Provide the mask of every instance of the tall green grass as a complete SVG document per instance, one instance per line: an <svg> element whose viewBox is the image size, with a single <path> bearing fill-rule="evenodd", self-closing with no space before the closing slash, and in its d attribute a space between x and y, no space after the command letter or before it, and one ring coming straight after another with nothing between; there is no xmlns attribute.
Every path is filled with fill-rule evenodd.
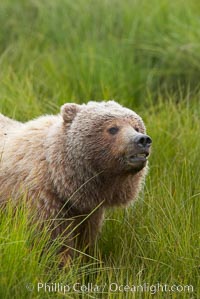
<svg viewBox="0 0 200 299"><path fill-rule="evenodd" d="M77 101L81 102L90 99L115 98L129 106L143 104L147 95L148 90L156 99L160 91L165 94L172 93L179 100L180 90L186 95L189 89L192 93L199 90L200 50L200 22L199 15L200 5L198 0L178 0L174 1L160 0L147 1L129 0L123 1L115 0L89 1L79 0L73 2L69 0L20 1L2 0L0 10L0 71L1 109L10 114L15 114L20 118L28 118L41 112L48 112L65 100ZM30 113L30 104L32 108Z"/></svg>
<svg viewBox="0 0 200 299"><path fill-rule="evenodd" d="M59 269L59 259L56 253L60 242L49 243L48 225L45 231L40 231L36 225L31 224L31 220L25 206L21 206L14 213L12 205L8 205L7 209L0 212L0 298L140 298L145 299L154 296L149 292L110 292L108 286L112 283L123 285L163 284L174 285L193 285L194 292L157 292L153 298L199 298L200 234L200 162L199 158L200 148L200 111L199 100L200 36L199 1L192 0L160 1L117 0L89 1L78 0L74 2L68 0L20 1L2 0L0 6L0 112L24 121L44 113L58 113L60 105L66 101L86 102L91 99L95 100L113 98L136 111L143 117L149 134L153 140L153 148L149 163L150 168L146 183L138 201L127 209L119 209L108 211L102 233L97 243L94 255L86 263L78 258L66 269ZM72 291L66 294L50 292L36 291L39 282L68 284L72 287L75 283L105 286L104 293L86 292L79 293Z"/></svg>

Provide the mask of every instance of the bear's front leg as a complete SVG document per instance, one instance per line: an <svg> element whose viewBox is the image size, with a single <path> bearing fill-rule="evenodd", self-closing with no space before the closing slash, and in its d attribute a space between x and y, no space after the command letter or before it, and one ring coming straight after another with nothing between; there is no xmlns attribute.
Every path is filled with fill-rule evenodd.
<svg viewBox="0 0 200 299"><path fill-rule="evenodd" d="M88 253L89 251L89 250L94 244L101 229L103 221L104 215L104 210L102 207L97 210L93 212L88 216L86 216L84 220L84 217L79 227L78 228L78 240L77 245L78 249L87 250Z"/></svg>

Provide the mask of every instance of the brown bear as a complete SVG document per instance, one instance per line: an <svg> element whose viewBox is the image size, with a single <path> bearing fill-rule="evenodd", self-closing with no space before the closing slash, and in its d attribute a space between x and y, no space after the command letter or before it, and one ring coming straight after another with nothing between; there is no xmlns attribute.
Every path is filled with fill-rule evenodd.
<svg viewBox="0 0 200 299"><path fill-rule="evenodd" d="M137 197L147 171L147 159L150 153L151 139L146 133L144 124L141 118L134 112L113 101L106 102L91 102L81 105L69 103L62 105L60 115L43 116L26 123L21 123L0 115L0 199L1 205L10 198L17 202L25 194L29 204L37 210L38 216L45 220L52 220L52 238L62 234L66 236L63 248L63 262L71 255L75 246L79 249L87 246L93 243L101 226L105 208L109 207L126 205Z"/></svg>

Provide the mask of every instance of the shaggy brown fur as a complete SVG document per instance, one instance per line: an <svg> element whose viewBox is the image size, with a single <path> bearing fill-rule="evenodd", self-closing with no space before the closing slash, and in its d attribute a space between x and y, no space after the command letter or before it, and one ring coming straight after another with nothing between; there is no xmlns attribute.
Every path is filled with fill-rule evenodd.
<svg viewBox="0 0 200 299"><path fill-rule="evenodd" d="M150 143L143 149L134 142L136 137L145 136L145 129L142 119L134 112L113 101L100 103L90 102L86 105L66 104L61 108L61 114L54 116L44 116L23 124L0 115L0 202L4 202L11 197L17 201L25 192L32 207L36 207L40 216L44 219L55 219L52 222L54 227L53 238L65 231L66 239L66 246L74 247L74 236L77 236L79 246L85 246L92 243L101 227L105 207L125 205L137 197L146 173L147 165L146 158L135 158L134 154L142 153L149 154ZM55 220L62 217L62 223ZM65 258L70 252L66 251Z"/></svg>

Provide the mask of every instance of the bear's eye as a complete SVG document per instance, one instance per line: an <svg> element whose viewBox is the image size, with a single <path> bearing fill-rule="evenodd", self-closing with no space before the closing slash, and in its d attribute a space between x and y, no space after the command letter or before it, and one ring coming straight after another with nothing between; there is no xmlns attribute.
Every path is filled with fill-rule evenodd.
<svg viewBox="0 0 200 299"><path fill-rule="evenodd" d="M119 130L119 128L117 127L112 127L108 129L108 131L111 135L115 135Z"/></svg>
<svg viewBox="0 0 200 299"><path fill-rule="evenodd" d="M138 132L139 132L139 128L138 127L134 127L135 131Z"/></svg>

